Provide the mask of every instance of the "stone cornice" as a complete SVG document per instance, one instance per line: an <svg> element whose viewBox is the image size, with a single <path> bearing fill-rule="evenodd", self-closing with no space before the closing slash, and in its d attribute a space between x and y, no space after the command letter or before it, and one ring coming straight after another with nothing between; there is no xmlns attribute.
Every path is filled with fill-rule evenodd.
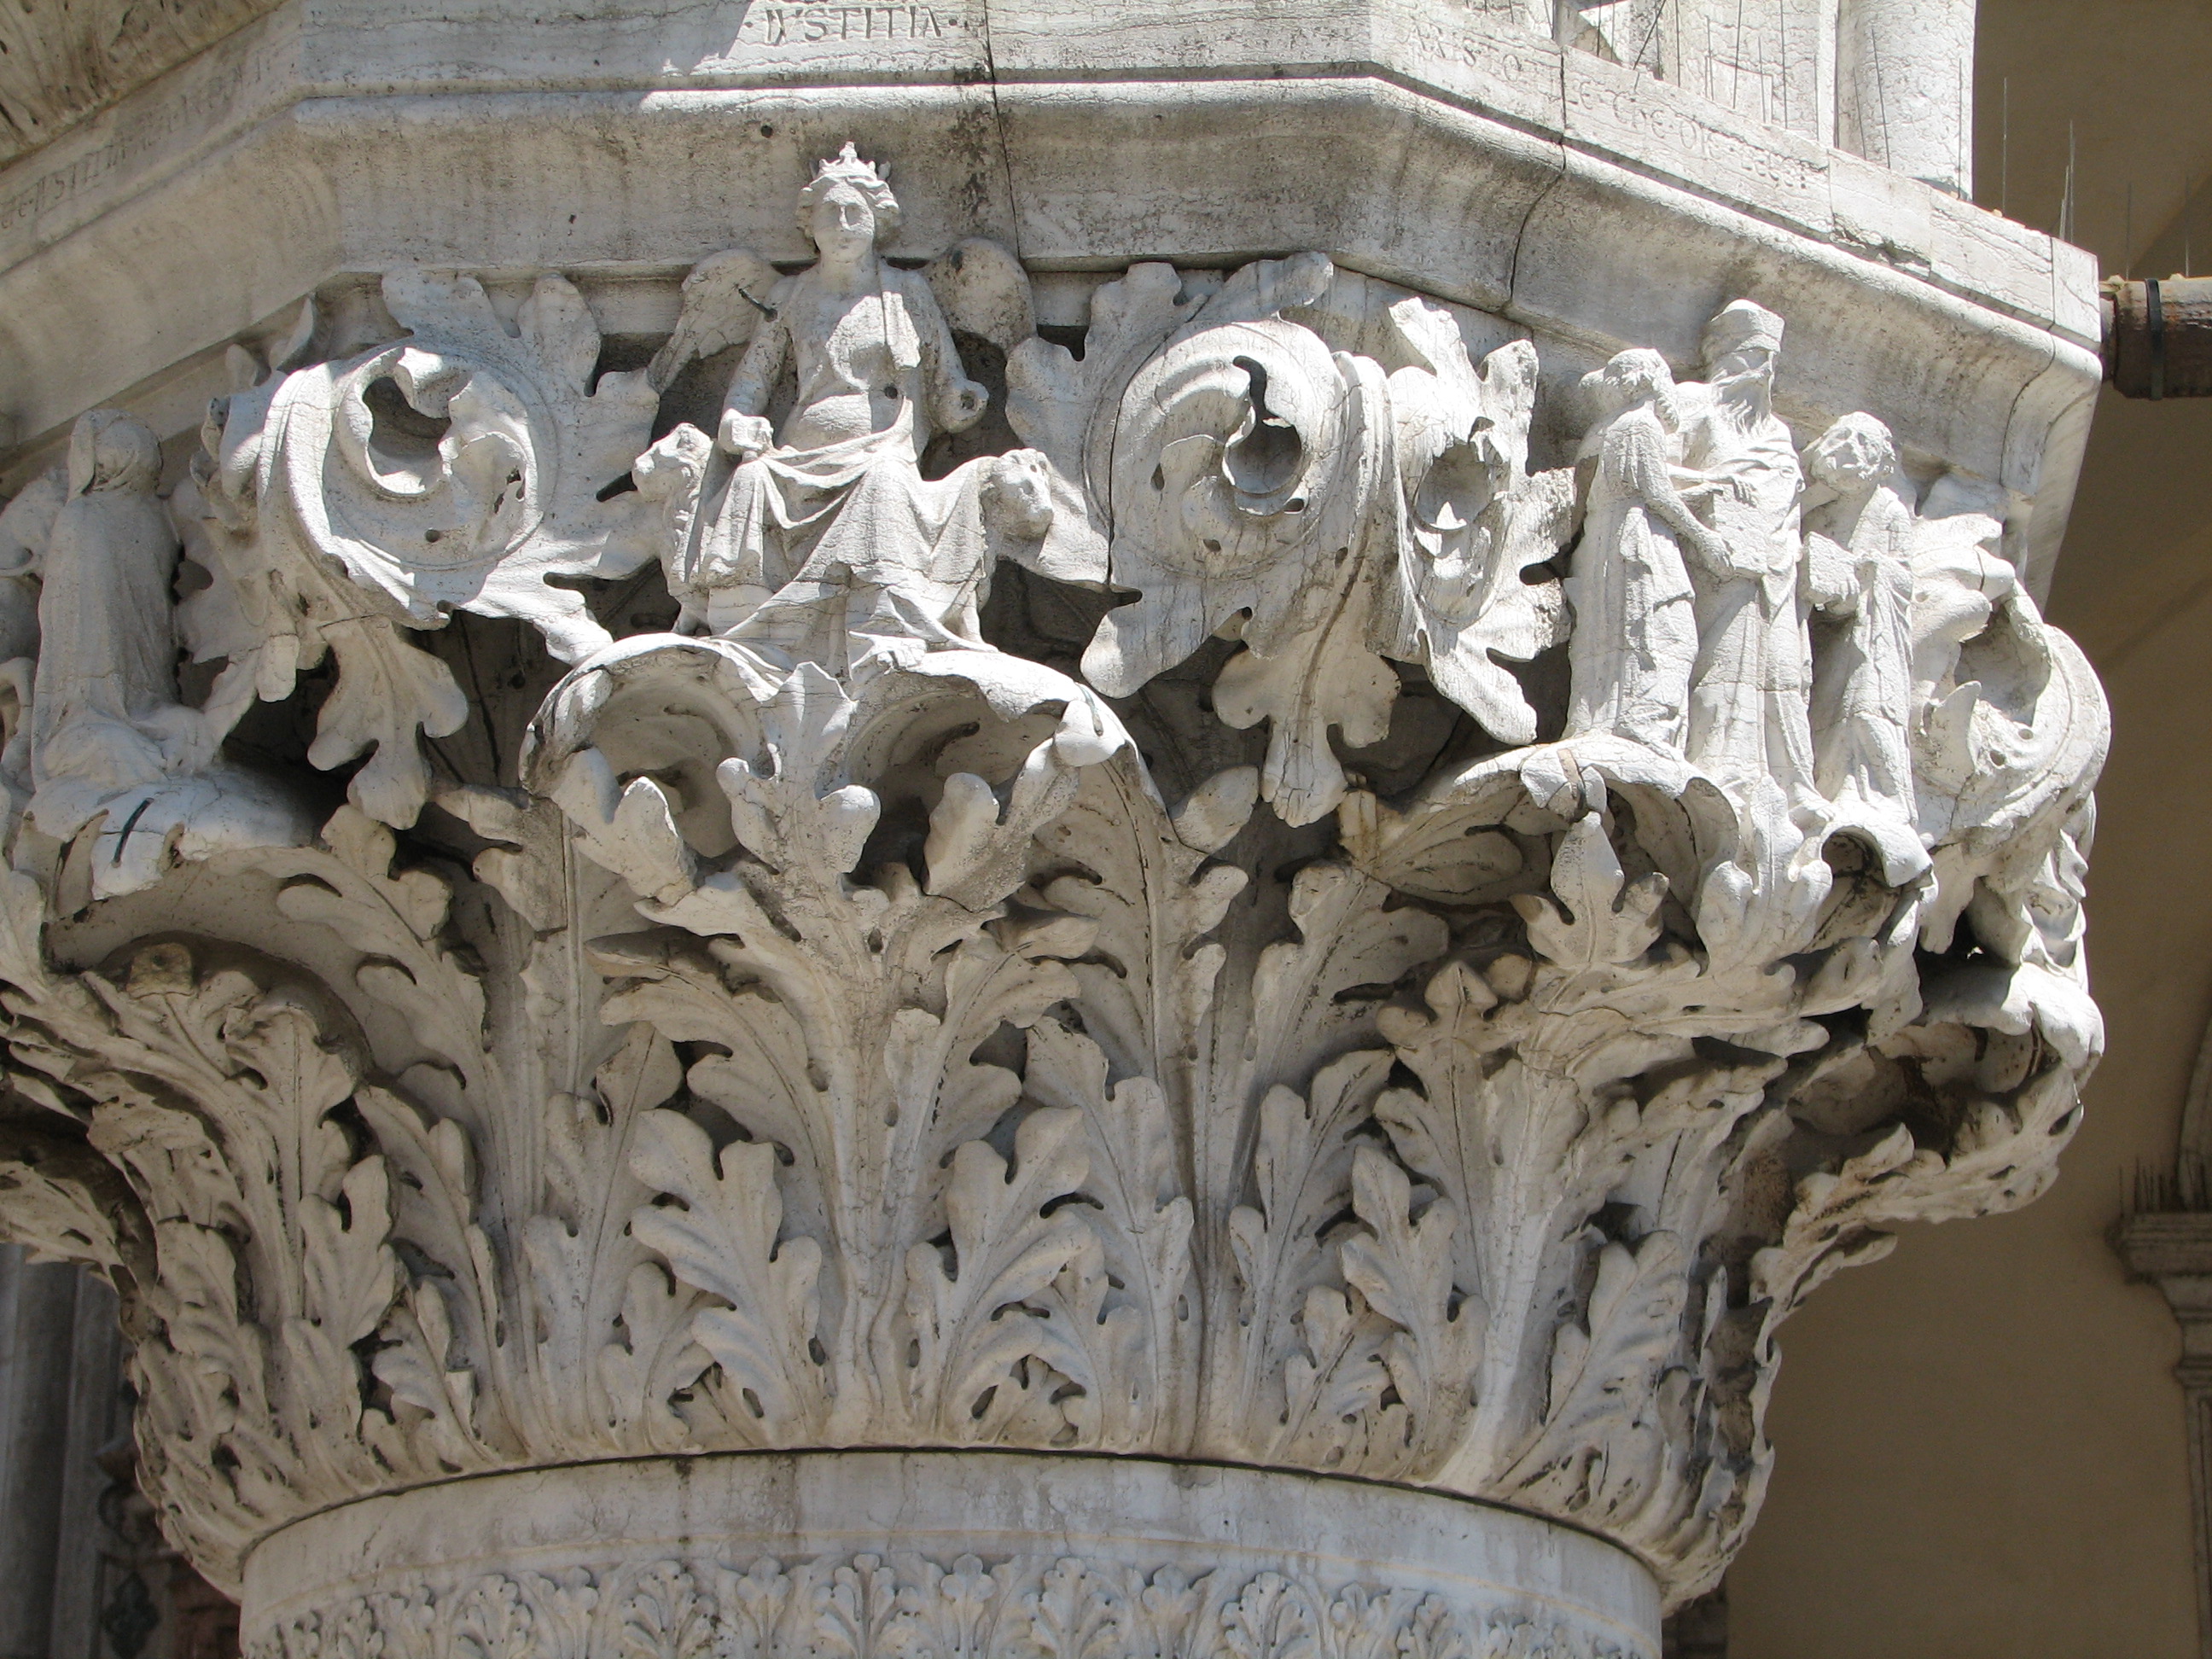
<svg viewBox="0 0 2212 1659"><path fill-rule="evenodd" d="M0 135L0 157L11 161L36 152L274 7L278 0L198 0L191 4L142 6L118 0L79 0L65 7L18 7L0 16L0 105L7 118Z"/></svg>
<svg viewBox="0 0 2212 1659"><path fill-rule="evenodd" d="M2155 1280L2185 1277L2212 1278L2212 1212L2136 1212L2125 1217L2115 1228L2114 1241L2130 1270L2140 1278Z"/></svg>
<svg viewBox="0 0 2212 1659"><path fill-rule="evenodd" d="M1684 88L1528 34L1500 17L1432 0L1318 0L1255 13L1235 3L1097 15L1029 0L959 0L858 5L763 4L744 11L732 41L725 9L629 3L533 21L521 41L505 8L340 3L306 8L295 0L199 66L134 92L108 132L78 143L84 155L44 150L0 173L0 260L21 251L7 206L27 201L35 222L99 178L101 209L157 179L150 143L111 157L113 143L150 128L204 143L287 100L969 86L1146 88L1268 81L1320 88L1336 79L1377 79L1880 263L2093 347L2097 338L2093 264L2080 251L1793 131L1750 119ZM218 110L212 87L235 92L247 63L278 94L270 105ZM830 20L818 38L806 18Z"/></svg>

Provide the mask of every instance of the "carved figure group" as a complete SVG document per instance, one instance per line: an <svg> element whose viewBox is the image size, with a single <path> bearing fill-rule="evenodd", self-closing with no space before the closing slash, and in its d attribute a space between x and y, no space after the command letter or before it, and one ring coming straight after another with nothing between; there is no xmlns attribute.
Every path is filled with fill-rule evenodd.
<svg viewBox="0 0 2212 1659"><path fill-rule="evenodd" d="M1940 566L1963 525L1932 533L1914 511L1893 438L1874 416L1853 413L1837 421L1799 457L1770 399L1783 323L1763 307L1737 301L1715 316L1704 338L1707 380L1677 386L1656 352L1630 349L1585 380L1583 395L1594 415L1577 471L1582 531L1566 588L1574 610L1566 739L1610 733L1680 757L1747 799L1765 790L1805 828L1852 829L1875 842L1893 880L1927 867L1919 830L1911 738L1930 678L1916 685L1913 660L1925 635L1942 626L1917 587L1945 586Z"/></svg>
<svg viewBox="0 0 2212 1659"><path fill-rule="evenodd" d="M1732 788L1747 794L1769 781L1790 808L1804 805L1814 787L1814 766L1808 708L1809 659L1800 591L1799 463L1786 426L1772 413L1770 386L1783 324L1763 307L1738 301L1717 313L1705 334L1706 380L1678 386L1656 352L1626 351L1585 382L1598 417L1584 446L1583 531L1569 585L1575 606L1568 738L1603 731L1678 754Z"/></svg>

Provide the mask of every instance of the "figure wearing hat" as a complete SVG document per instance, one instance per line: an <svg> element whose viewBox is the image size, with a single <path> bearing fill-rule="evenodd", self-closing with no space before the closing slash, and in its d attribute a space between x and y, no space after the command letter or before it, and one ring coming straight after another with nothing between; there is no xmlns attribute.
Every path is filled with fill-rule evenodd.
<svg viewBox="0 0 2212 1659"><path fill-rule="evenodd" d="M1686 745L1686 758L1721 780L1750 790L1762 776L1773 780L1790 809L1818 805L1808 713L1810 652L1798 574L1803 554L1797 504L1803 478L1792 434L1771 407L1772 376L1784 325L1778 315L1748 301L1735 301L1716 314L1704 332L1705 379L1683 386L1683 495L1717 531L1725 564L1697 556L1692 567L1699 648L1692 675Z"/></svg>

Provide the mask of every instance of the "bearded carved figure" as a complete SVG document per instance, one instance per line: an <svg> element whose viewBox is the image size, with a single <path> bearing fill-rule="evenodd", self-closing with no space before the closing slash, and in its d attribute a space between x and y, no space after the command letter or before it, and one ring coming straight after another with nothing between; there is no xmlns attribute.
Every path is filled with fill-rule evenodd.
<svg viewBox="0 0 2212 1659"><path fill-rule="evenodd" d="M650 367L609 370L583 297L549 275L504 319L475 277L398 269L382 291L401 334L318 362L315 325L216 408L161 501L151 433L88 415L67 478L9 509L42 635L14 686L0 972L11 1095L0 1126L0 1224L116 1284L135 1344L143 1472L172 1538L216 1580L248 1587L248 1640L275 1653L1291 1652L1644 1653L1650 1631L1499 1603L1458 1567L1392 1582L1100 1544L1153 1499L1058 1526L1048 1550L604 1554L536 1520L526 1565L441 1576L422 1506L505 1473L574 1467L592 1528L621 1536L629 1468L733 1468L713 1454L956 1448L1201 1465L1232 1485L1287 1469L1364 1484L1385 1508L1442 1494L1571 1526L1669 1603L1714 1584L1759 1508L1778 1326L1830 1272L1881 1254L1893 1224L2005 1209L2046 1186L2102 1041L2081 956L2081 879L2106 719L2094 678L2012 573L2007 535L1865 412L1785 422L1784 318L1746 300L1717 312L1698 364L1540 337L1304 254L1208 272L1145 263L1094 280L1081 338L1039 337L1028 273L1005 248L969 240L919 269L883 257L899 211L884 172L847 148L799 192L814 263L784 271L742 250L702 263Z"/></svg>

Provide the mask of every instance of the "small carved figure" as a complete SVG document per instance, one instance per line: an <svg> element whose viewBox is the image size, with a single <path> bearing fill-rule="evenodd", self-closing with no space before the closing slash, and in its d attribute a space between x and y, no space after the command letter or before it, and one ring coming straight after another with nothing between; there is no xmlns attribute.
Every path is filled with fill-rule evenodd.
<svg viewBox="0 0 2212 1659"><path fill-rule="evenodd" d="M32 735L28 716L39 648L39 606L42 565L55 520L69 494L67 466L58 464L39 476L0 509L0 820L11 824L31 795L29 755Z"/></svg>
<svg viewBox="0 0 2212 1659"><path fill-rule="evenodd" d="M1686 541L1709 563L1727 556L1715 532L1696 519L1670 479L1668 461L1679 418L1674 383L1664 361L1656 351L1632 349L1616 356L1586 382L1601 403L1601 418L1583 446L1585 485L1583 535L1566 586L1575 619L1569 646L1571 680L1566 737L1605 732L1680 754L1685 734L1692 665L1698 652L1692 585L1680 550Z"/></svg>
<svg viewBox="0 0 2212 1659"><path fill-rule="evenodd" d="M1737 301L1718 312L1705 331L1704 356L1708 380L1684 386L1684 465L1695 477L1684 495L1709 514L1725 557L1698 557L1692 568L1699 647L1692 679L1686 748L1688 759L1724 781L1747 787L1771 777L1791 808L1812 804L1814 765L1808 717L1809 646L1798 583L1802 549L1797 507L1802 477L1793 439L1771 407L1771 380L1784 325L1778 316L1749 301Z"/></svg>
<svg viewBox="0 0 2212 1659"><path fill-rule="evenodd" d="M878 250L898 223L899 206L877 167L859 159L849 143L799 194L799 221L820 254L815 265L757 295L738 280L699 287L698 305L746 304L758 314L721 414L715 445L735 465L708 470L701 520L667 556L670 582L690 626L745 645L781 667L809 660L846 677L911 662L929 648L987 648L974 623L996 539L1040 539L1051 511L1016 455L980 459L934 482L922 478L919 459L934 432L964 430L983 415L988 392L963 374L951 332L925 277L887 265ZM787 370L796 375L797 398L778 433L766 414Z"/></svg>
<svg viewBox="0 0 2212 1659"><path fill-rule="evenodd" d="M64 836L82 823L101 798L204 763L203 717L179 702L172 590L179 544L155 490L161 465L158 441L149 428L120 411L97 409L79 418L70 444L69 498L56 515L46 553L39 609L40 653L33 684L32 775L38 793L32 813L45 832Z"/></svg>
<svg viewBox="0 0 2212 1659"><path fill-rule="evenodd" d="M1897 450L1887 426L1863 412L1838 420L1805 453L1805 466L1814 489L1833 495L1808 512L1808 591L1816 610L1838 623L1816 655L1811 700L1817 786L1847 823L1911 826L1917 815L1908 729L1912 710L1913 510L1899 492Z"/></svg>
<svg viewBox="0 0 2212 1659"><path fill-rule="evenodd" d="M151 885L175 862L204 860L222 850L304 845L317 820L283 781L226 763L218 753L255 683L234 666L218 678L205 708L183 705L177 678L179 634L173 586L181 549L164 501L155 494L162 459L154 432L117 410L96 410L79 417L70 438L64 498L50 517L39 500L0 518L0 551L23 562L10 576L39 571L35 665L24 657L0 664L0 726L10 737L0 757L0 798L9 819L27 781L29 822L45 835L69 842L84 832L97 846L81 868L95 899ZM19 707L27 681L27 716Z"/></svg>
<svg viewBox="0 0 2212 1659"><path fill-rule="evenodd" d="M2003 528L1996 520L1976 513L1921 521L1911 556L1917 578L1911 616L1913 705L1924 709L1949 693L1963 645L1983 632L2000 609L2023 598L2017 574L1999 551Z"/></svg>
<svg viewBox="0 0 2212 1659"><path fill-rule="evenodd" d="M36 658L39 641L38 609L41 567L55 520L70 495L67 465L57 465L31 481L0 510L0 663Z"/></svg>

